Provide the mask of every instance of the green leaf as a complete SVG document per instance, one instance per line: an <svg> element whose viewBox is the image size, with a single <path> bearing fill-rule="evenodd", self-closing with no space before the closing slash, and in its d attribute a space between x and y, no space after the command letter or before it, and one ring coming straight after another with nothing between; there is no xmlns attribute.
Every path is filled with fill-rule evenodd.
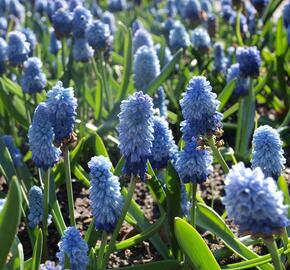
<svg viewBox="0 0 290 270"><path fill-rule="evenodd" d="M12 178L12 177L17 175L10 153L3 141L4 140L0 139L0 168L1 166L0 170L3 176L4 176L8 183L10 183L10 181Z"/></svg>
<svg viewBox="0 0 290 270"><path fill-rule="evenodd" d="M196 230L196 229L189 224L185 221L180 218L175 218L175 234L179 244L184 253L187 255L191 264L195 269L204 270L216 270L221 269L218 264L210 250L201 236Z"/></svg>
<svg viewBox="0 0 290 270"><path fill-rule="evenodd" d="M2 79L3 85L4 83L4 88L11 93L11 94L16 95L20 98L23 99L23 92L20 86L9 79L7 77L3 76Z"/></svg>
<svg viewBox="0 0 290 270"><path fill-rule="evenodd" d="M239 103L237 102L234 104L228 109L223 113L223 120L224 120L230 116L237 111L238 111L239 107Z"/></svg>
<svg viewBox="0 0 290 270"><path fill-rule="evenodd" d="M245 45L243 44L243 40L242 38L240 29L241 29L240 25L241 23L241 19L240 21L241 15L241 11L240 9L237 13L236 20L236 34L237 40L239 45L241 46Z"/></svg>
<svg viewBox="0 0 290 270"><path fill-rule="evenodd" d="M9 252L15 238L19 224L21 215L21 209L22 201L20 187L16 178L17 177L13 177L11 182L5 204L3 208L0 213L0 241L1 245L0 260L0 269L3 269Z"/></svg>
<svg viewBox="0 0 290 270"><path fill-rule="evenodd" d="M96 133L95 136L95 142L96 154L98 155L102 155L109 158L109 156L105 146L101 137Z"/></svg>
<svg viewBox="0 0 290 270"><path fill-rule="evenodd" d="M284 51L283 40L283 17L281 16L278 21L277 24L276 37L275 41L276 55L279 56L283 55Z"/></svg>
<svg viewBox="0 0 290 270"><path fill-rule="evenodd" d="M172 162L169 162L167 167L166 174L166 198L167 206L166 211L168 215L168 219L170 231L170 237L173 255L177 258L180 256L180 251L174 231L174 221L175 217L181 217L181 185L179 177L175 169L171 163Z"/></svg>
<svg viewBox="0 0 290 270"><path fill-rule="evenodd" d="M163 260L163 261L148 263L143 265L139 265L127 267L117 268L115 269L126 270L175 270L182 269L180 264L178 261L174 260Z"/></svg>
<svg viewBox="0 0 290 270"><path fill-rule="evenodd" d="M32 264L31 270L38 270L41 260L43 244L43 239L42 230L39 228L35 244L33 249Z"/></svg>
<svg viewBox="0 0 290 270"><path fill-rule="evenodd" d="M220 104L218 108L218 111L221 111L227 103L227 102L230 98L236 85L236 79L233 79L226 85L220 94L219 93L218 99L220 102Z"/></svg>
<svg viewBox="0 0 290 270"><path fill-rule="evenodd" d="M18 97L11 98L7 92L6 91L3 85L2 79L0 79L0 99L2 100L6 110L10 115L12 117L20 124L25 128L27 129L29 125L25 114L25 110L23 108L23 103L18 103L17 107L14 103L18 99L19 102L19 99Z"/></svg>
<svg viewBox="0 0 290 270"><path fill-rule="evenodd" d="M11 257L5 267L4 270L23 270L28 268L24 268L24 258L23 247L18 237L16 236L10 250L10 257Z"/></svg>
<svg viewBox="0 0 290 270"><path fill-rule="evenodd" d="M197 218L197 225L204 229L209 231L220 238L224 242L227 247L238 255L243 259L247 259L247 260L255 258L259 258L259 256L254 252L242 243L233 233L221 217L212 209L204 204L198 203L196 212ZM268 264L260 266L260 269L267 270L273 270L272 266Z"/></svg>
<svg viewBox="0 0 290 270"><path fill-rule="evenodd" d="M123 100L126 96L127 95L128 87L130 81L130 77L132 70L132 61L133 57L132 48L132 33L131 29L127 29L124 25L122 28L123 28L125 32L124 49L124 59L125 61L123 67L124 67L122 79L121 88L120 94L117 100L119 101Z"/></svg>
<svg viewBox="0 0 290 270"><path fill-rule="evenodd" d="M177 51L169 63L166 64L160 73L150 84L147 89L146 93L149 95L153 95L158 88L169 76L175 68L175 66L179 61L182 54L182 49L179 49L181 50Z"/></svg>

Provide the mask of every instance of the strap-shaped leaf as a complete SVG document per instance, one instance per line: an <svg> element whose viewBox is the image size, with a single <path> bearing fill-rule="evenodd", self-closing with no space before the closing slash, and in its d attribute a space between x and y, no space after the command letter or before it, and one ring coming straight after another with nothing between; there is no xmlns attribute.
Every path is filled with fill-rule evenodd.
<svg viewBox="0 0 290 270"><path fill-rule="evenodd" d="M183 251L187 256L190 262L194 269L205 270L217 270L221 269L218 264L209 248L201 236L196 230L196 229L189 224L181 218L175 218L175 234L178 242L180 246Z"/></svg>
<svg viewBox="0 0 290 270"><path fill-rule="evenodd" d="M40 229L39 228L36 240L33 251L32 264L32 270L38 270L41 260L43 244L43 239L42 230Z"/></svg>
<svg viewBox="0 0 290 270"><path fill-rule="evenodd" d="M19 224L21 215L21 207L22 201L20 188L18 183L16 177L13 177L10 186L6 201L4 206L0 213L0 269L3 269L9 252L15 238Z"/></svg>

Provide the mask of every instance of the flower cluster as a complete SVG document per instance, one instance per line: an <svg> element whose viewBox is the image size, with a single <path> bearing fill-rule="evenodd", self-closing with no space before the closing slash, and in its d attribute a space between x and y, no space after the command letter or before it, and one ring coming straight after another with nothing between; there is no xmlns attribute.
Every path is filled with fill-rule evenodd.
<svg viewBox="0 0 290 270"><path fill-rule="evenodd" d="M190 44L190 39L188 34L184 26L180 22L176 22L171 30L170 29L169 36L169 42L171 49L176 51L180 49L184 49L188 47Z"/></svg>
<svg viewBox="0 0 290 270"><path fill-rule="evenodd" d="M289 225L289 221L287 217L287 207L283 203L283 193L279 191L275 182L271 177L265 178L262 171L259 167L253 170L246 168L243 163L239 163L233 166L226 179L226 184L225 188L226 194L222 201L226 207L228 215L239 227L239 228L242 233L250 233L253 235L271 235L279 231L283 228Z"/></svg>
<svg viewBox="0 0 290 270"><path fill-rule="evenodd" d="M29 227L33 229L34 228L41 222L42 222L43 216L43 194L41 188L40 188L37 186L33 186L29 191L28 197L29 201L29 216L28 214Z"/></svg>
<svg viewBox="0 0 290 270"><path fill-rule="evenodd" d="M216 98L216 94L212 92L212 88L209 82L205 77L201 76L196 76L191 79L188 85L187 90L183 95L183 97L180 102L181 107L183 116L185 120L181 123L182 127L183 137L185 141L190 141L192 137L198 138L200 136L206 136L204 135L215 133L219 129L223 127L221 122L223 115L217 111L217 107L219 106L220 102Z"/></svg>
<svg viewBox="0 0 290 270"><path fill-rule="evenodd" d="M6 41L2 38L0 36L0 75L2 75L5 71L5 63L7 59L7 45Z"/></svg>
<svg viewBox="0 0 290 270"><path fill-rule="evenodd" d="M65 38L70 36L72 29L72 24L73 18L71 12L62 8L60 9L59 9L53 14L52 19L53 25L55 32L56 37L59 39Z"/></svg>
<svg viewBox="0 0 290 270"><path fill-rule="evenodd" d="M45 88L46 82L46 75L42 72L41 67L42 67L42 63L40 59L36 57L32 57L30 58L24 62L24 73L21 79L21 85L24 93L35 94L36 92L40 92Z"/></svg>
<svg viewBox="0 0 290 270"><path fill-rule="evenodd" d="M150 157L149 156L149 160L154 170L155 169L160 169L166 167L169 160L173 158L174 155L177 151L177 147L175 144L171 130L169 129L167 121L163 118L155 116L154 118L154 122L153 126L154 132L153 134L154 138L151 153L152 153Z"/></svg>
<svg viewBox="0 0 290 270"><path fill-rule="evenodd" d="M251 163L253 168L260 167L266 177L271 177L277 180L282 173L283 168L284 170L284 165L286 161L283 155L284 152L282 148L282 143L279 135L277 131L269 126L265 125L258 128L255 132L253 138L253 151Z"/></svg>
<svg viewBox="0 0 290 270"><path fill-rule="evenodd" d="M88 246L86 242L82 239L80 232L74 227L69 227L64 231L64 235L61 237L61 241L58 244L59 250L60 251L56 254L59 260L60 264L64 269L65 265L65 257L67 256L68 259L70 264L70 269L73 270L85 270L88 264L88 258L87 254L88 250Z"/></svg>
<svg viewBox="0 0 290 270"><path fill-rule="evenodd" d="M227 60L224 53L224 47L222 43L218 42L217 41L214 45L214 68L216 72L218 72L225 73L227 64Z"/></svg>
<svg viewBox="0 0 290 270"><path fill-rule="evenodd" d="M154 108L159 110L159 113L161 117L167 117L167 110L168 100L166 98L166 94L163 88L164 87L159 87L157 90L155 95L153 99Z"/></svg>
<svg viewBox="0 0 290 270"><path fill-rule="evenodd" d="M46 102L48 109L49 107L50 121L52 126L55 134L55 142L60 143L71 135L74 127L75 121L77 104L77 100L74 96L73 88L64 88L62 82L59 81L47 94L47 98Z"/></svg>
<svg viewBox="0 0 290 270"><path fill-rule="evenodd" d="M160 66L158 58L155 49L144 45L138 49L134 57L133 69L135 86L137 90L140 90L145 92L150 83L159 75L160 71Z"/></svg>
<svg viewBox="0 0 290 270"><path fill-rule="evenodd" d="M153 104L152 100L148 95L144 95L142 91L140 91L131 96L127 100L123 100L121 104L121 111L118 116L120 122L118 128L120 145L119 147L126 160L123 172L128 175L141 176L139 177L144 181L146 169L146 164L149 157L151 155L152 143L154 139L153 132L154 132L153 125Z"/></svg>
<svg viewBox="0 0 290 270"><path fill-rule="evenodd" d="M208 33L205 29L201 27L198 27L194 29L191 34L191 41L193 46L196 50L200 50L203 52L208 52L210 48L211 44L211 41Z"/></svg>
<svg viewBox="0 0 290 270"><path fill-rule="evenodd" d="M118 177L113 175L110 171L112 165L108 158L101 156L93 157L88 164L90 171L90 178L91 182L90 193L90 197L92 212L93 213L95 226L97 230L103 230L107 232L111 232L113 231L121 213L123 206L124 201L122 196L120 192L120 186Z"/></svg>
<svg viewBox="0 0 290 270"><path fill-rule="evenodd" d="M139 28L135 33L133 39L133 52L136 53L139 48L145 45L149 47L153 47L154 44L151 36L149 32L143 28Z"/></svg>
<svg viewBox="0 0 290 270"><path fill-rule="evenodd" d="M205 181L213 169L211 165L213 159L209 152L210 151L199 149L197 143L195 139L193 139L185 145L183 151L177 152L176 156L175 165L176 171L178 172L179 176L184 183L188 183L190 182L199 184Z"/></svg>

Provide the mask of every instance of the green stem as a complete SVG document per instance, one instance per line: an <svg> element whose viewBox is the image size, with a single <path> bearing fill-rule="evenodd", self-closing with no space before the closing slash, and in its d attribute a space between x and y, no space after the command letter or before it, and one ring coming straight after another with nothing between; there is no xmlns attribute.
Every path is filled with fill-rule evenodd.
<svg viewBox="0 0 290 270"><path fill-rule="evenodd" d="M106 97L106 101L107 99L109 109L111 108L110 104L110 100L113 100L109 97L111 97L111 94L109 89L107 80L103 63L104 61L103 55L99 55L99 60L97 62L98 66L98 70L100 71L103 81L104 86L104 90Z"/></svg>
<svg viewBox="0 0 290 270"><path fill-rule="evenodd" d="M273 264L275 269L276 270L283 270L283 267L280 259L280 255L279 255L276 243L273 237L269 238L264 239L264 242L267 247L267 248L271 255Z"/></svg>
<svg viewBox="0 0 290 270"><path fill-rule="evenodd" d="M286 228L284 228L282 234L282 238L284 246L284 250L287 250L288 248L287 246L289 241L288 238L288 234ZM287 256L288 264L290 264L290 253L287 253Z"/></svg>
<svg viewBox="0 0 290 270"><path fill-rule="evenodd" d="M27 120L28 120L29 124L31 123L31 118L29 109L27 97L26 93L23 94L25 107Z"/></svg>
<svg viewBox="0 0 290 270"><path fill-rule="evenodd" d="M43 238L43 259L42 257L43 262L47 260L48 256L47 234L48 224L48 220L49 202L49 192L50 174L50 169L49 169L45 172L44 179L44 195L43 206L44 212L42 224Z"/></svg>
<svg viewBox="0 0 290 270"><path fill-rule="evenodd" d="M100 96L100 104L101 104L99 109L101 110L98 113L98 120L100 120L102 116L102 110L103 98L103 94L104 84L103 79L98 70L96 62L94 56L92 59L93 68L96 76L96 78L100 80L100 86L101 84L100 91L101 91ZM97 103L97 100L98 96L96 92L96 102L94 103Z"/></svg>
<svg viewBox="0 0 290 270"><path fill-rule="evenodd" d="M118 234L121 228L123 222L125 218L127 212L130 206L131 202L134 192L136 184L136 179L132 174L130 184L127 195L121 214L119 218L115 229L112 235L111 239L109 243L108 249L107 249L102 263L101 270L105 269L106 266L109 259L109 257L113 249L115 243L117 239Z"/></svg>
<svg viewBox="0 0 290 270"><path fill-rule="evenodd" d="M69 210L70 224L71 226L75 226L74 211L74 205L73 194L72 183L71 174L70 163L69 152L68 147L65 147L64 152L64 157L65 175L66 183L67 195Z"/></svg>
<svg viewBox="0 0 290 270"><path fill-rule="evenodd" d="M207 139L208 144L211 148L213 152L214 156L215 156L222 167L225 173L227 174L229 172L229 168L222 155L218 149L216 145L216 144L214 136L210 136L212 137L208 140Z"/></svg>
<svg viewBox="0 0 290 270"><path fill-rule="evenodd" d="M63 68L63 72L64 74L66 70L65 57L65 41L64 37L61 41L62 47L61 49L62 53L62 62Z"/></svg>
<svg viewBox="0 0 290 270"><path fill-rule="evenodd" d="M194 228L196 225L196 197L197 189L197 185L196 183L192 183L192 199L191 216L191 223Z"/></svg>
<svg viewBox="0 0 290 270"><path fill-rule="evenodd" d="M102 232L102 236L100 248L98 253L97 264L97 269L101 269L101 267L103 260L104 253L107 242L107 233L108 232L104 231Z"/></svg>

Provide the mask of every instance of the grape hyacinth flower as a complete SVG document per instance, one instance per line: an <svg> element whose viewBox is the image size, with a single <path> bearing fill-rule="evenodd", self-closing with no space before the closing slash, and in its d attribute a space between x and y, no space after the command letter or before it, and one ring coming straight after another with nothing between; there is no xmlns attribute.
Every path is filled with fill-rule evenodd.
<svg viewBox="0 0 290 270"><path fill-rule="evenodd" d="M261 59L259 50L254 46L255 47L251 47L245 48L239 47L236 52L236 57L240 67L240 71L243 76L253 77L254 78L258 76L259 76L259 72L261 64Z"/></svg>
<svg viewBox="0 0 290 270"><path fill-rule="evenodd" d="M26 39L25 35L22 33L18 31L13 31L9 33L8 38L8 46L7 51L8 59L12 66L16 66L23 63L28 58L30 50L30 46Z"/></svg>
<svg viewBox="0 0 290 270"><path fill-rule="evenodd" d="M125 0L109 0L108 3L109 10L113 12L118 12L124 10L126 8L126 4L127 5Z"/></svg>
<svg viewBox="0 0 290 270"><path fill-rule="evenodd" d="M50 167L53 167L55 163L57 163L59 159L61 151L53 145L54 133L51 124L49 120L49 113L48 108L45 103L40 103L37 107L34 113L33 120L28 132L29 144L30 149L32 152L32 159L37 167L46 170Z"/></svg>
<svg viewBox="0 0 290 270"><path fill-rule="evenodd" d="M41 264L39 270L62 270L61 266L55 264L55 262L51 261L47 261L43 264Z"/></svg>
<svg viewBox="0 0 290 270"><path fill-rule="evenodd" d="M88 250L88 246L86 242L83 240L79 231L79 230L74 227L69 227L64 231L64 235L61 237L61 241L58 243L59 251L56 255L59 260L60 265L64 268L65 264L65 257L67 256L68 259L70 264L70 269L73 270L85 270L87 267L89 259L88 258L87 254Z"/></svg>
<svg viewBox="0 0 290 270"><path fill-rule="evenodd" d="M94 54L94 50L89 45L86 39L82 38L78 39L76 39L73 45L73 56L74 60L82 62L87 62L92 58Z"/></svg>
<svg viewBox="0 0 290 270"><path fill-rule="evenodd" d="M103 13L102 9L100 7L96 1L93 1L92 8L91 6L91 11L94 17L98 18L102 18L101 17Z"/></svg>
<svg viewBox="0 0 290 270"><path fill-rule="evenodd" d="M82 6L78 6L74 9L73 13L72 24L72 31L75 38L80 39L85 37L85 33L87 25L91 23L92 17L92 15L90 11L84 7Z"/></svg>
<svg viewBox="0 0 290 270"><path fill-rule="evenodd" d="M13 137L10 135L4 135L0 137L4 143L8 150L12 159L13 163L15 167L20 167L23 165L22 160L22 155L19 149L19 148L16 147L13 141Z"/></svg>
<svg viewBox="0 0 290 270"><path fill-rule="evenodd" d="M29 214L28 216L29 226L32 230L33 229L42 222L43 216L43 211L44 213L43 206L43 194L41 188L37 186L33 186L29 191L28 197L29 203Z"/></svg>
<svg viewBox="0 0 290 270"><path fill-rule="evenodd" d="M97 157L93 157L88 164L90 171L90 179L91 183L90 192L90 198L92 211L94 218L95 228L98 230L105 231L109 233L113 232L117 223L123 207L124 201L120 191L119 177L113 175L110 170L112 165L108 158L103 156L99 156Z"/></svg>
<svg viewBox="0 0 290 270"><path fill-rule="evenodd" d="M9 0L7 4L8 14L11 15L15 16L20 22L23 22L25 17L25 7L17 0Z"/></svg>
<svg viewBox="0 0 290 270"><path fill-rule="evenodd" d="M213 170L212 166L213 158L208 150L199 149L196 141L193 137L190 142L187 142L183 150L184 151L177 152L176 156L175 165L176 170L178 173L181 180L185 183L189 183L200 184L204 182Z"/></svg>
<svg viewBox="0 0 290 270"><path fill-rule="evenodd" d="M1 76L4 72L5 74L5 62L6 62L8 58L7 53L7 49L8 47L6 41L2 38L0 36L0 74Z"/></svg>
<svg viewBox="0 0 290 270"><path fill-rule="evenodd" d="M52 20L52 16L60 9L67 10L67 2L63 0L51 0L53 1L48 1L47 4L46 11L48 16L50 20L51 22Z"/></svg>
<svg viewBox="0 0 290 270"><path fill-rule="evenodd" d="M226 71L227 60L224 53L224 47L222 43L218 42L217 41L214 45L214 68L216 72L218 72L225 73Z"/></svg>
<svg viewBox="0 0 290 270"><path fill-rule="evenodd" d="M240 14L240 31L242 35L245 35L248 31L247 18L242 14ZM236 28L237 17L237 14L234 10L234 13L233 11L229 20L229 23L232 25L234 32Z"/></svg>
<svg viewBox="0 0 290 270"><path fill-rule="evenodd" d="M154 45L152 38L149 32L143 28L137 30L134 35L133 40L133 53L135 54L139 48L145 45L148 47L153 47Z"/></svg>
<svg viewBox="0 0 290 270"><path fill-rule="evenodd" d="M212 92L212 88L209 81L207 81L205 77L201 76L194 76L190 81L187 87L186 92L182 94L183 98L181 99L180 104L182 109L182 113L185 120L181 123L182 127L183 137L185 141L190 141L192 137L198 138L200 136L210 135L215 133L223 127L221 122L223 115L216 111L220 103L216 98L216 94Z"/></svg>
<svg viewBox="0 0 290 270"><path fill-rule="evenodd" d="M72 14L68 11L62 8L61 8L54 13L52 17L52 21L55 32L57 39L61 39L69 37L72 31L72 23L73 19Z"/></svg>
<svg viewBox="0 0 290 270"><path fill-rule="evenodd" d="M287 217L287 207L283 203L283 193L279 191L275 182L271 177L265 178L262 171L259 167L252 170L249 168L245 168L244 164L241 162L232 167L225 181L226 185L225 188L226 194L222 200L226 208L229 218L233 219L234 223L238 225L241 233L251 233L252 235L263 236L268 236L278 232L289 224L289 221Z"/></svg>
<svg viewBox="0 0 290 270"><path fill-rule="evenodd" d="M187 48L190 44L190 41L189 36L184 26L180 22L176 22L178 23L175 23L173 29L170 30L169 37L169 43L171 48L176 51L182 48L183 49Z"/></svg>
<svg viewBox="0 0 290 270"><path fill-rule="evenodd" d="M53 30L50 35L50 42L49 49L50 53L53 53L51 54L57 55L58 51L60 50L62 46L60 41L56 39L55 33Z"/></svg>
<svg viewBox="0 0 290 270"><path fill-rule="evenodd" d="M208 33L211 38L215 37L218 30L218 25L216 16L212 14L211 13L208 17L207 24Z"/></svg>
<svg viewBox="0 0 290 270"><path fill-rule="evenodd" d="M227 67L229 68L233 63L233 57L235 53L235 48L232 46L231 46L227 48Z"/></svg>
<svg viewBox="0 0 290 270"><path fill-rule="evenodd" d="M111 40L111 35L110 30L108 25L104 23L99 20L95 20L95 21L88 25L87 29L86 30L86 37L90 46L95 50L95 52L101 51L105 51L108 47L110 47L112 39Z"/></svg>
<svg viewBox="0 0 290 270"><path fill-rule="evenodd" d="M210 48L211 44L211 41L208 33L205 29L201 27L198 27L194 29L191 34L191 41L193 46L196 50L200 50L203 52L208 52Z"/></svg>
<svg viewBox="0 0 290 270"><path fill-rule="evenodd" d="M35 0L34 4L34 8L35 12L41 15L42 17L46 11L47 7L47 1L45 0Z"/></svg>
<svg viewBox="0 0 290 270"><path fill-rule="evenodd" d="M116 30L116 24L114 14L108 11L105 11L102 15L102 19L101 17L102 22L108 25L112 35L114 35L114 34Z"/></svg>
<svg viewBox="0 0 290 270"><path fill-rule="evenodd" d="M201 10L202 10L207 13L211 13L212 11L212 4L210 0L201 0L200 6L201 4Z"/></svg>
<svg viewBox="0 0 290 270"><path fill-rule="evenodd" d="M173 137L172 132L169 128L167 121L164 118L156 116L155 115L153 125L154 132L153 134L154 138L151 152L152 152L151 156L149 158L150 163L153 169L161 169L166 167L169 160L173 158L174 155L177 151L177 147L174 141Z"/></svg>
<svg viewBox="0 0 290 270"><path fill-rule="evenodd" d="M253 5L260 15L263 12L268 5L269 4L269 0L253 0L251 1Z"/></svg>
<svg viewBox="0 0 290 270"><path fill-rule="evenodd" d="M46 103L49 110L49 114L50 114L49 118L55 134L55 141L58 145L64 140L70 137L71 133L72 134L75 123L77 103L77 99L74 96L73 88L64 88L62 83L60 80L47 94L47 98Z"/></svg>
<svg viewBox="0 0 290 270"><path fill-rule="evenodd" d="M160 116L166 118L167 116L167 110L168 100L166 98L166 94L162 86L157 89L156 93L153 98L154 109L158 109L159 111Z"/></svg>
<svg viewBox="0 0 290 270"><path fill-rule="evenodd" d="M33 52L37 44L37 41L36 36L32 30L28 28L26 28L22 30L22 33L25 35L26 39L30 46L29 56L32 56L33 54Z"/></svg>
<svg viewBox="0 0 290 270"><path fill-rule="evenodd" d="M177 9L175 5L174 0L168 0L166 4L166 12L169 17L175 17L177 13Z"/></svg>
<svg viewBox="0 0 290 270"><path fill-rule="evenodd" d="M151 151L154 138L153 133L154 132L153 125L153 106L152 99L141 91L131 96L126 100L123 100L121 104L121 111L118 116L120 122L118 127L120 146L119 144L120 149L126 160L123 170L124 173L130 176L132 174L139 177L144 180L147 167L147 161L152 152Z"/></svg>
<svg viewBox="0 0 290 270"><path fill-rule="evenodd" d="M138 49L134 57L133 70L135 86L137 90L147 91L146 90L150 83L159 75L160 71L160 66L158 58L154 48L148 47L144 45Z"/></svg>
<svg viewBox="0 0 290 270"><path fill-rule="evenodd" d="M278 132L274 129L267 125L264 125L255 130L253 138L253 153L251 162L252 164L252 168L260 167L266 177L271 177L276 181L281 174L284 168L284 164L287 162L283 156L284 152L282 148L282 143Z"/></svg>
<svg viewBox="0 0 290 270"><path fill-rule="evenodd" d="M82 7L84 5L84 1L82 0L69 0L68 3L68 7L71 12L75 12L73 11L78 7Z"/></svg>
<svg viewBox="0 0 290 270"><path fill-rule="evenodd" d="M249 79L242 76L241 77L239 65L238 63L231 65L227 72L227 83L234 79L237 79L236 84L236 86L234 90L234 95L237 96L244 96L248 93L250 85Z"/></svg>
<svg viewBox="0 0 290 270"><path fill-rule="evenodd" d="M42 63L40 59L36 57L31 57L31 58L24 62L24 72L21 78L21 85L24 93L35 94L36 92L40 92L45 88L46 84L46 76L41 69L42 65Z"/></svg>
<svg viewBox="0 0 290 270"><path fill-rule="evenodd" d="M166 36L167 37L168 37L171 30L173 29L176 22L173 18L167 18L162 24L162 28Z"/></svg>
<svg viewBox="0 0 290 270"><path fill-rule="evenodd" d="M144 27L141 21L137 19L133 21L132 26L132 30L135 35L135 33L136 31L142 28L144 28Z"/></svg>
<svg viewBox="0 0 290 270"><path fill-rule="evenodd" d="M187 196L185 185L183 182L180 183L181 187L181 210L182 216L188 216L191 206L191 203L188 201Z"/></svg>
<svg viewBox="0 0 290 270"><path fill-rule="evenodd" d="M183 16L190 21L194 23L195 23L199 22L200 18L201 7L199 1L195 0L188 0L185 5L185 7L183 10Z"/></svg>

